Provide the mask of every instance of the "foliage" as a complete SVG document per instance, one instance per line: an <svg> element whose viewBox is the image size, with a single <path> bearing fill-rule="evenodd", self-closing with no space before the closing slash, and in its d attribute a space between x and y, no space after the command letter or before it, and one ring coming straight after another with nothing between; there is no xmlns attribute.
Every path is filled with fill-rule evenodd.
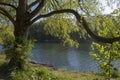
<svg viewBox="0 0 120 80"><path fill-rule="evenodd" d="M113 74L110 72L114 71L115 67L114 66L114 64L112 64L114 60L115 61L120 58L120 53L119 55L120 49L119 51L118 47L120 43L116 42L118 43L113 43L112 45L110 44L104 44L92 43L93 50L98 50L94 52L96 53L92 54L92 55L98 62L99 60L100 66L100 68L105 75L107 76L111 75L110 76L113 76L110 74Z"/></svg>
<svg viewBox="0 0 120 80"><path fill-rule="evenodd" d="M30 66L30 65L25 69L27 70L21 71L13 71L9 77L6 79L13 80L27 80L25 79L34 80L59 80L58 76L55 75L47 69L41 66L40 68L38 67ZM64 80L64 79L63 78L63 80Z"/></svg>
<svg viewBox="0 0 120 80"><path fill-rule="evenodd" d="M44 29L46 34L51 34L49 35L57 37L62 40L63 40L63 43L64 45L67 44L71 46L75 46L78 47L78 45L77 41L75 41L71 38L70 34L74 32L78 32L79 30L79 28L78 27L73 24L75 23L71 23L73 22L68 18L64 18L63 15L57 15L53 17L50 17L42 22L45 23Z"/></svg>
<svg viewBox="0 0 120 80"><path fill-rule="evenodd" d="M42 10L43 14L44 13L48 12L47 13L51 10L51 11L54 10L67 9L69 5L69 9L76 9L76 11L79 5L78 4L78 0L65 0L67 1L59 0L48 0L50 1L47 0L46 3L45 9ZM66 15L67 16L70 14Z"/></svg>
<svg viewBox="0 0 120 80"><path fill-rule="evenodd" d="M22 68L20 69L25 69L27 65L28 60L31 55L31 50L33 46L33 41L30 40L18 39L19 40L18 43L15 43L16 46L13 46L15 45L5 47L5 52L7 59L13 60L12 59L16 61L12 62L14 61L10 61L15 65L9 65L9 66L14 68L15 69L19 68L16 66L18 65ZM20 65L16 63L21 63L21 65Z"/></svg>
<svg viewBox="0 0 120 80"><path fill-rule="evenodd" d="M85 73L73 71L57 70L49 69L51 68L47 67L37 64L33 65L35 64L29 64L26 69L27 70L17 71L18 70L11 71L13 72L9 75L4 74L3 79L8 80L89 80L87 79L92 80L101 80L103 79L102 76L96 75L92 73ZM6 66L5 63L4 65L0 66L0 71L2 68L2 72L6 67L4 66ZM0 73L1 75L1 71ZM1 76L0 78L1 80Z"/></svg>
<svg viewBox="0 0 120 80"><path fill-rule="evenodd" d="M115 68L116 69L114 66L114 61L118 60L119 58L120 60L120 53L119 55L120 51L120 42L115 42L111 44L106 43L102 44L104 43L99 43L93 42L92 45L92 49L95 51L91 54L95 59L95 60L99 61L100 65L100 68L105 75L109 78L113 76L115 74L112 74L112 70L113 72ZM114 17L111 18L110 16L98 16L100 17L95 19L96 23L99 23L95 26L100 26L96 28L96 29L98 33L98 35L106 37L111 37L118 36L119 34L119 24L118 26L117 21L113 21L113 19Z"/></svg>
<svg viewBox="0 0 120 80"><path fill-rule="evenodd" d="M14 57L17 59L13 62L23 62L23 65L25 61L26 63L28 59L31 55L31 50L33 46L34 41L30 40L26 40L21 38L16 39L17 40L19 41L17 42L13 41L16 40L14 39L13 30L13 26L4 24L0 24L0 28L1 32L0 37L0 45L4 46L3 47L4 52L6 55L6 59L8 59L8 60L13 58ZM17 45L17 47L14 46Z"/></svg>
<svg viewBox="0 0 120 80"><path fill-rule="evenodd" d="M13 31L13 26L5 24L0 24L0 33L1 31L0 38L0 45L7 46L11 45L12 44L14 40Z"/></svg>
<svg viewBox="0 0 120 80"><path fill-rule="evenodd" d="M6 62L5 57L6 56L0 53L0 65Z"/></svg>

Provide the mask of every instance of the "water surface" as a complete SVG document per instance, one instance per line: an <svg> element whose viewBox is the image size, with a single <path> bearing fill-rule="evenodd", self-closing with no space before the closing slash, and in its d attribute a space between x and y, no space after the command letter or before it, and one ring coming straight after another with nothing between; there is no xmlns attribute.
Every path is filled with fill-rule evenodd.
<svg viewBox="0 0 120 80"><path fill-rule="evenodd" d="M82 42L81 44L80 42L80 47L78 48L70 47L66 47L58 43L36 43L34 49L32 50L33 54L33 57L31 59L38 62L51 65L55 67L56 68L67 69L74 70L89 71L96 71L94 72L98 71L97 72L99 71L98 64L96 61L94 61L93 57L89 56L89 52L91 51L90 48L90 43L88 42Z"/></svg>

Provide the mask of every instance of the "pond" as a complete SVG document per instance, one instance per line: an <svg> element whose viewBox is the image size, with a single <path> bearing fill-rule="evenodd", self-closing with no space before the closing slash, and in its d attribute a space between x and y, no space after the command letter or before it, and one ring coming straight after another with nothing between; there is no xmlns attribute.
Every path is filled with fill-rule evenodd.
<svg viewBox="0 0 120 80"><path fill-rule="evenodd" d="M98 72L99 70L98 66L99 66L98 62L94 61L93 57L90 56L89 53L91 51L90 46L90 42L84 41L83 40L80 44L80 47L79 48L69 47L63 46L62 44L56 43L36 43L32 51L33 55L33 56L30 58L34 61L45 64L51 65L55 67L55 68L62 69L74 70L87 71L91 71Z"/></svg>
<svg viewBox="0 0 120 80"><path fill-rule="evenodd" d="M56 43L36 43L32 51L33 55L31 58L31 60L41 63L46 64L53 66L58 69L76 70L78 70L86 72L92 71L94 72L98 72L100 71L99 67L99 63L93 59L93 57L88 54L91 52L90 43L89 41L83 41L80 43L80 47L79 48L69 47L63 46L62 44ZM114 62L114 67L115 67L120 70L120 60L118 60Z"/></svg>

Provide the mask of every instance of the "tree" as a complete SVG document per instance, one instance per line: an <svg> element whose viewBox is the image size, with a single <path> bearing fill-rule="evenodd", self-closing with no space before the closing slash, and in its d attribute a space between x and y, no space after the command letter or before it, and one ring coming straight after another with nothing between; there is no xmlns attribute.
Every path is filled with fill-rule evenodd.
<svg viewBox="0 0 120 80"><path fill-rule="evenodd" d="M120 51L119 49L120 47L120 42L113 42L112 44L104 43L98 44L100 43L93 42L92 45L93 53L91 54L94 58L95 60L99 61L100 68L102 73L109 79L112 77L118 77L117 73L117 69L114 65L114 62L119 59L120 59L120 53L119 55ZM114 16L110 17L112 16L104 16L100 15L101 17L95 19L96 24L98 20L99 21L103 20L102 21L100 25L102 26L96 25L98 26L97 30L98 28L97 32L98 30L98 35L100 35L106 37L111 37L118 36L119 34L119 26L120 26L117 21L115 21L113 20L117 18L116 16L112 17ZM116 71L116 75L115 73Z"/></svg>
<svg viewBox="0 0 120 80"><path fill-rule="evenodd" d="M14 35L15 39L13 44L12 47L13 47L11 53L12 57L10 57L9 65L13 67L14 66L19 69L22 69L26 62L25 60L22 60L27 58L27 56L25 56L27 51L23 48L27 48L25 47L29 45L24 41L27 41L28 33L28 31L31 25L35 22L40 19L49 17L55 14L67 13L68 14L70 13L74 15L79 23L80 23L90 36L96 40L102 42L108 43L112 43L120 40L120 37L116 37L108 38L100 36L97 35L92 32L86 20L83 15L78 13L74 8L70 7L69 7L68 3L69 5L76 6L78 2L80 7L83 3L83 1L81 0L74 0L71 2L70 2L71 0L61 1L63 0L39 0L31 1L31 3L27 0L4 0L0 1L0 14L2 14L3 19L4 17L4 16L8 18L10 20L14 27ZM8 11L11 11L11 9L13 13L10 14ZM48 11L46 12L48 13L44 13L43 9L44 10ZM71 4L75 3L75 5L73 5ZM21 49L21 46L25 46L23 47ZM52 5L52 8L48 8L51 7ZM61 7L65 6L64 7L64 8ZM85 11L82 9L81 9L81 10ZM59 4L61 3L62 5ZM5 9L6 8L8 9ZM20 51L21 50L23 51Z"/></svg>

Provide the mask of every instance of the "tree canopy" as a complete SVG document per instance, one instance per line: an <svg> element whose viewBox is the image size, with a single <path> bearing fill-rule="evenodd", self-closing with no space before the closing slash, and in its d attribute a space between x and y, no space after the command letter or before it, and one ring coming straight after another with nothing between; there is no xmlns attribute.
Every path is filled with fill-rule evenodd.
<svg viewBox="0 0 120 80"><path fill-rule="evenodd" d="M109 37L108 38L101 36L96 35L90 28L89 23L86 19L85 17L95 16L101 14L101 11L104 5L100 3L102 2L101 1L95 0L90 1L88 0L65 0L67 1L59 0L23 0L4 0L0 1L0 13L4 16L1 16L1 18L5 16L6 17L14 24L12 25L16 25L17 21L24 20L27 22L26 25L30 25L39 20L40 19L49 17L54 15L55 14L68 13L63 16L65 16L69 17L73 14L77 20L87 32L91 37L98 41L109 43L112 43L120 40L120 38L119 36ZM112 3L118 5L119 1L112 0L108 0L106 3L110 6L112 7L113 6ZM71 14L69 14L70 12ZM22 18L24 19L21 19Z"/></svg>

